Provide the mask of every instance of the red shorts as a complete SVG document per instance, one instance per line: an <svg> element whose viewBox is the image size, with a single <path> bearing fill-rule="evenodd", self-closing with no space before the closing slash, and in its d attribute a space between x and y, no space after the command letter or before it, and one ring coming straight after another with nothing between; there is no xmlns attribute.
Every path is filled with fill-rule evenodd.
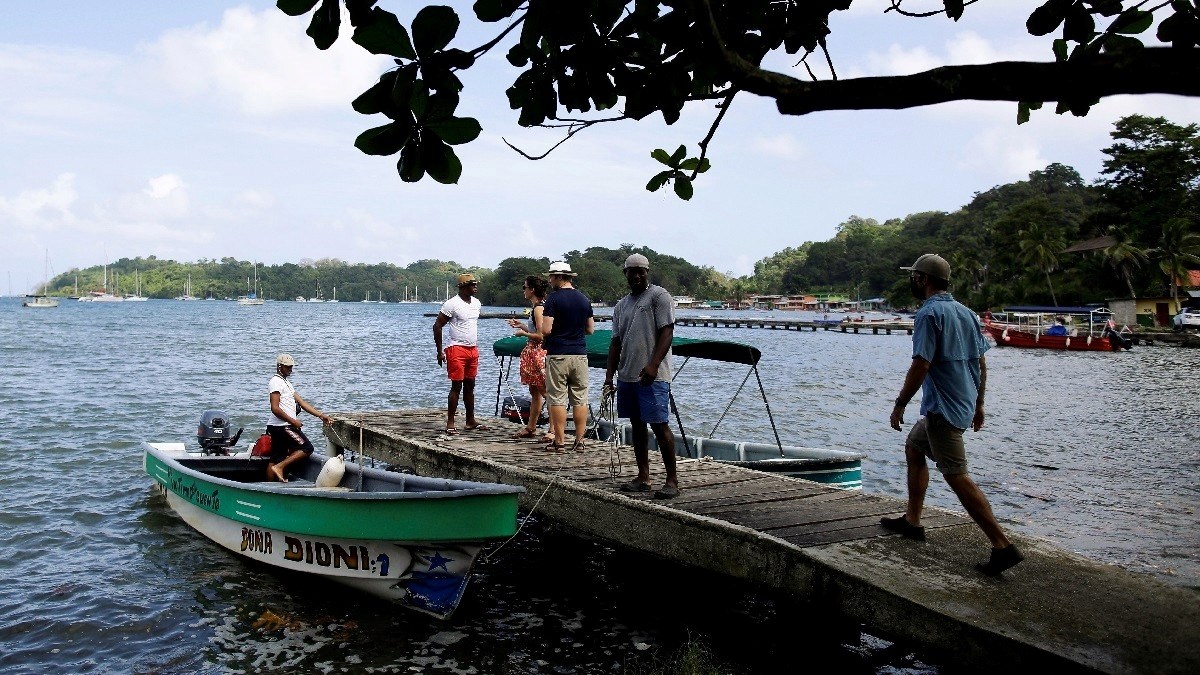
<svg viewBox="0 0 1200 675"><path fill-rule="evenodd" d="M445 353L448 377L452 381L475 380L478 372L479 357L477 347L469 347L458 345L453 345L445 349Z"/></svg>

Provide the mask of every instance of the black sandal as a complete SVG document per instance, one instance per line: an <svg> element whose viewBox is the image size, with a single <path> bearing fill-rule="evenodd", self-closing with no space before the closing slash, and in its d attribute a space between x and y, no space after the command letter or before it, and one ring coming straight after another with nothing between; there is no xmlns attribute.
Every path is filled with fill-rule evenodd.
<svg viewBox="0 0 1200 675"><path fill-rule="evenodd" d="M547 452L563 452L565 448L565 445L556 443L549 443L543 448Z"/></svg>

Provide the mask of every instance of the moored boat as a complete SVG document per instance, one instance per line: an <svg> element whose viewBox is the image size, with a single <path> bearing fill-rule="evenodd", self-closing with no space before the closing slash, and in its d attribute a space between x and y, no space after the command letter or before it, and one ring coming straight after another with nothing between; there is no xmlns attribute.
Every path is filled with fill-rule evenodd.
<svg viewBox="0 0 1200 675"><path fill-rule="evenodd" d="M861 489L861 463L865 454L835 449L786 446L780 441L757 368L762 353L756 347L736 342L675 337L672 342L672 353L683 360L674 371L679 374L691 358L739 364L750 366L742 385L753 375L758 383L768 422L775 437L775 443L746 442L699 436L696 432L680 428L676 430L676 455L686 458L705 458L766 472L810 480L845 489ZM612 331L598 330L585 338L589 367L605 369ZM632 435L627 424L597 419L597 434L601 440L630 444ZM493 343L493 352L499 359L518 358L525 343L524 337L508 337ZM498 393L506 371L501 363ZM723 419L723 415L708 433L712 436ZM657 447L652 436L648 441L652 450ZM680 419L676 414L676 421L682 427ZM733 398L742 390L739 386Z"/></svg>
<svg viewBox="0 0 1200 675"><path fill-rule="evenodd" d="M183 443L143 443L144 467L174 512L200 533L236 554L277 567L314 574L439 618L449 617L462 598L475 557L486 543L512 536L516 530L517 499L523 487L423 477L345 463L346 470L335 486L320 487L316 484L326 458L315 453L296 465L288 483L266 482L266 459L246 452L230 455L188 452Z"/></svg>
<svg viewBox="0 0 1200 675"><path fill-rule="evenodd" d="M1132 340L1117 330L1110 310L1098 307L1046 307L1025 306L1006 308L1005 312L985 312L982 317L983 331L995 340L996 346L1050 349L1068 351L1118 351L1132 348Z"/></svg>

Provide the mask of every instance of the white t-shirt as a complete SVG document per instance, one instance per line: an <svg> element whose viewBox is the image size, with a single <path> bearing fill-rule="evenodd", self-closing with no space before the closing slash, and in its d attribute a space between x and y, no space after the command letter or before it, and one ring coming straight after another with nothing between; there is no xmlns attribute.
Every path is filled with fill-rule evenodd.
<svg viewBox="0 0 1200 675"><path fill-rule="evenodd" d="M278 392L280 396L279 406L281 410L294 414L296 407L295 390L291 383L281 376L277 374L271 378L269 385L269 393L274 393ZM268 426L277 426L290 424L290 422L277 416L272 411L271 418L267 423Z"/></svg>
<svg viewBox="0 0 1200 675"><path fill-rule="evenodd" d="M478 334L478 320L480 316L482 306L479 300L472 297L469 303L456 295L447 300L441 307L440 313L450 318L447 324L448 329L446 347L457 345L471 347L477 346Z"/></svg>

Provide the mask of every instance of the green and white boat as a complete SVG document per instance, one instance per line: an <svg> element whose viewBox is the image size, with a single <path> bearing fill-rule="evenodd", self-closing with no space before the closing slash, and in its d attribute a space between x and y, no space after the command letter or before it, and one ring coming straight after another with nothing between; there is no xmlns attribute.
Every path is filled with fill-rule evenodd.
<svg viewBox="0 0 1200 675"><path fill-rule="evenodd" d="M484 544L512 536L517 530L517 500L524 487L433 478L362 467L350 462L336 487L319 487L315 484L326 459L318 453L292 465L288 483L265 481L267 459L244 452L230 456L187 452L183 443L143 443L145 471L155 482L171 508L193 528L236 554L281 568L315 574L440 618L449 617L461 601L473 562Z"/></svg>

